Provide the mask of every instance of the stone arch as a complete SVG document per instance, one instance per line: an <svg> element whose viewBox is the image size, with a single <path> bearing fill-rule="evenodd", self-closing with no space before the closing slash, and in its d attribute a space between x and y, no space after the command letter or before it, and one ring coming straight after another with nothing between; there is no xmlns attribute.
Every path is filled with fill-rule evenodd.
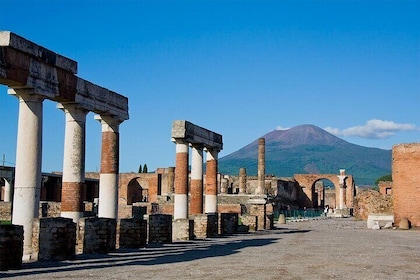
<svg viewBox="0 0 420 280"><path fill-rule="evenodd" d="M321 180L326 179L332 182L334 186L335 190L336 198L335 202L336 208L340 203L340 184L339 175L335 174L295 174L294 178L298 183L302 190L306 195L312 203L312 207L315 205L314 201L315 195L315 186L316 182ZM346 208L353 208L353 204L355 192L355 187L353 177L352 175L347 175L344 181L345 183L344 203Z"/></svg>
<svg viewBox="0 0 420 280"><path fill-rule="evenodd" d="M144 179L140 177L135 177L130 180L126 186L126 193L127 205L132 205L133 203L140 202L147 202L148 200L148 192L149 188L147 180Z"/></svg>

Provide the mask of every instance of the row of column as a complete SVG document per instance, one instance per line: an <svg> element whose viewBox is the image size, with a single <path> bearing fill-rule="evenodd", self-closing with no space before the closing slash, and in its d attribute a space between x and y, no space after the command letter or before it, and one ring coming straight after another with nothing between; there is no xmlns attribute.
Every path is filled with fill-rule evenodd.
<svg viewBox="0 0 420 280"><path fill-rule="evenodd" d="M8 93L16 96L19 100L19 110L14 193L12 223L24 226L24 255L31 254L32 224L33 219L38 217L41 183L43 102L44 97L34 94L28 89L9 89ZM59 108L65 112L65 130L62 191L61 217L72 218L76 223L83 215L84 207L82 193L85 182L85 128L86 116L89 111L75 104L59 104ZM102 136L101 169L99 189L99 203L98 217L117 218L118 208L118 177L119 155L119 134L118 129L121 121L115 118L107 116L97 116L102 125Z"/></svg>
<svg viewBox="0 0 420 280"><path fill-rule="evenodd" d="M190 209L188 209L189 156L189 143L180 140L176 140L176 161L175 174L174 213L174 219L187 219L189 214L197 214L210 213L217 213L217 172L218 150L205 147L200 144L192 144L191 147L192 152L191 159L192 160L191 167L190 196ZM207 155L206 164L206 180L205 193L203 190L203 150L205 149ZM205 201L202 200L205 196Z"/></svg>

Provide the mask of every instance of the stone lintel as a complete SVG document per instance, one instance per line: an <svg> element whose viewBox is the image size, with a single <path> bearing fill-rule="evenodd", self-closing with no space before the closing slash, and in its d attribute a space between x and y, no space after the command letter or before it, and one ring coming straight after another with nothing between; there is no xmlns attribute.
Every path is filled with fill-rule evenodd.
<svg viewBox="0 0 420 280"><path fill-rule="evenodd" d="M128 112L128 98L124 96L94 84L88 81L78 78L77 83L77 92L75 98L75 102L79 104L86 109L96 113L100 115L107 115L115 117L123 121L129 119Z"/></svg>
<svg viewBox="0 0 420 280"><path fill-rule="evenodd" d="M34 58L52 66L62 69L73 74L77 74L77 62L54 52L36 44L28 40L9 31L0 31L0 46L12 48L29 55Z"/></svg>
<svg viewBox="0 0 420 280"><path fill-rule="evenodd" d="M186 142L193 144L203 144L206 148L213 149L222 150L223 148L222 135L219 134L201 127L184 120L174 120L172 128L172 138L176 139L180 139Z"/></svg>

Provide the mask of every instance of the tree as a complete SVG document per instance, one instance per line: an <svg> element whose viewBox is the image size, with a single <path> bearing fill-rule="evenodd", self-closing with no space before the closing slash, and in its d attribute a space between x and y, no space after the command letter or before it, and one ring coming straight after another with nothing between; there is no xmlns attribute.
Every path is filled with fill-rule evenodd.
<svg viewBox="0 0 420 280"><path fill-rule="evenodd" d="M142 165L140 164L138 171L138 173L142 173Z"/></svg>
<svg viewBox="0 0 420 280"><path fill-rule="evenodd" d="M143 169L143 173L148 173L148 171L147 164L144 164Z"/></svg>

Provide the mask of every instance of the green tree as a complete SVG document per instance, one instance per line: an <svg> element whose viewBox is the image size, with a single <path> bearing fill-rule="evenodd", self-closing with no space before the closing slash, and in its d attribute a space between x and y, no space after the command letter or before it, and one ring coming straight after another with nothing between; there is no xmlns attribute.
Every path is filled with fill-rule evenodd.
<svg viewBox="0 0 420 280"><path fill-rule="evenodd" d="M143 169L143 173L148 173L148 171L147 164L144 164Z"/></svg>
<svg viewBox="0 0 420 280"><path fill-rule="evenodd" d="M138 173L142 173L142 165L140 164L138 171Z"/></svg>
<svg viewBox="0 0 420 280"><path fill-rule="evenodd" d="M382 176L378 178L375 182L375 185L378 185L380 181L391 181L392 183L392 174L389 174Z"/></svg>

